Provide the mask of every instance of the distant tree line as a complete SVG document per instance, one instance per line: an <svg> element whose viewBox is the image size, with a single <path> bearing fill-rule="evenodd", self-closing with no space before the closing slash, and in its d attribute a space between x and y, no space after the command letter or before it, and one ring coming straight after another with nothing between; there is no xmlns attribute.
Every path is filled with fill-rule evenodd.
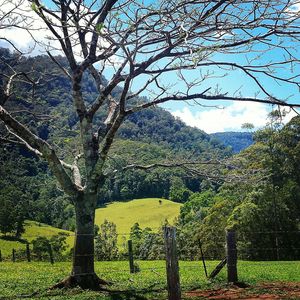
<svg viewBox="0 0 300 300"><path fill-rule="evenodd" d="M249 131L251 132L222 132L214 133L210 134L211 136L219 141L220 141L226 146L231 147L232 151L234 154L238 153L253 144L253 132ZM249 125L251 129L251 124L248 123L242 124L247 127L242 128L243 130L249 128Z"/></svg>

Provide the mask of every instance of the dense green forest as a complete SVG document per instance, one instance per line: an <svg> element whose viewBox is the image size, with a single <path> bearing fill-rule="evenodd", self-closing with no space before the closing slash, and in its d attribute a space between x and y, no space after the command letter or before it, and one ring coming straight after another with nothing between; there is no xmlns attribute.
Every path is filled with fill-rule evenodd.
<svg viewBox="0 0 300 300"><path fill-rule="evenodd" d="M193 241L196 249L197 239L201 240L204 251L212 257L218 257L222 256L225 229L232 228L238 231L238 244L240 257L246 259L263 259L268 260L300 258L299 232L300 228L300 180L299 173L300 117L295 117L285 126L274 121L266 128L255 133L254 137L255 143L234 157L242 164L241 169L228 171L243 179L244 174L248 172L252 174L250 179L237 182L225 183L217 190L210 190L203 193L193 193L182 208L178 224L183 234L198 237ZM192 250L193 246L187 246L187 251Z"/></svg>
<svg viewBox="0 0 300 300"><path fill-rule="evenodd" d="M223 143L225 145L231 147L233 153L236 154L250 146L253 142L253 133L249 132L217 132L219 133L215 133L209 134L213 137L217 139Z"/></svg>
<svg viewBox="0 0 300 300"><path fill-rule="evenodd" d="M99 206L109 201L148 197L162 197L184 203L177 223L179 248L181 257L199 257L199 240L203 245L203 250L209 257L218 258L223 254L224 234L225 228L234 228L238 231L240 255L248 259L285 259L300 258L300 241L299 237L300 223L300 177L299 173L300 117L295 117L289 124L283 125L275 119L264 129L254 133L254 144L232 157L232 164L239 167L218 168L222 178L234 178L238 180L210 180L204 176L190 176L181 168L159 168L149 171L133 170L109 177L104 187L104 198L98 201ZM179 162L185 159L204 161L231 157L238 149L225 146L217 139L220 135L211 136L200 130L189 127L166 111L160 108L144 110L129 117L121 128L106 167L108 172L114 172L133 162L143 164L162 162ZM44 162L35 157L24 148L15 144L1 143L0 150L1 169L0 184L1 193L0 204L0 230L4 233L12 232L17 236L21 236L23 220L30 219L67 229L74 229L74 211L68 199L59 188ZM57 147L63 156L66 149L74 149L73 154L77 154L78 144L75 137L78 131L78 122L72 105L69 90L71 86L64 76L46 56L23 57L18 69L28 72L32 65L36 66L35 76L43 75L38 86L34 90L35 104L25 102L22 95L32 93L32 88L20 82L14 97L8 104L16 116L21 119L41 137L45 138ZM147 229L140 229L136 223L131 234L136 246L135 254L141 258L160 257L162 238L160 234ZM226 145L233 145L244 148L243 143L250 143L253 134L242 134L242 143L237 135L228 132L222 139ZM87 77L84 82L84 91L90 100L97 96L91 80ZM2 48L0 54L8 60L13 54ZM100 112L97 116L100 129L103 118ZM146 102L148 98L137 98L132 101ZM63 65L64 59L57 57Z"/></svg>

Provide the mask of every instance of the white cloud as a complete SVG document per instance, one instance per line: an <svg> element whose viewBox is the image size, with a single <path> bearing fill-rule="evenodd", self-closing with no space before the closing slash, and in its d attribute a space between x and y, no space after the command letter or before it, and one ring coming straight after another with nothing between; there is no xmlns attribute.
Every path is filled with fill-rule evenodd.
<svg viewBox="0 0 300 300"><path fill-rule="evenodd" d="M8 40L20 50L24 53L28 53L31 55L37 55L41 53L45 53L45 50L49 50L53 55L62 54L61 46L58 40L47 27L45 23L37 14L33 9L30 1L26 0L0 0L0 36ZM83 60L83 56L81 47L78 41L77 29L72 22L69 22L69 34L75 58L79 61ZM52 15L45 13L46 17L51 21L55 29L60 36L63 36L61 25ZM119 66L123 60L115 54L106 64L109 66ZM102 48L109 48L111 44L107 39L99 38L99 43ZM91 16L84 18L83 17L80 26L85 26ZM11 45L3 40L0 40L1 44L12 49ZM88 42L91 38L92 34L90 31L86 36ZM87 9L81 5L81 13L87 12Z"/></svg>
<svg viewBox="0 0 300 300"><path fill-rule="evenodd" d="M294 0L296 1L292 1L289 7L290 11L294 11L299 12L300 10L300 1L298 0Z"/></svg>
<svg viewBox="0 0 300 300"><path fill-rule="evenodd" d="M21 50L26 52L28 48L34 46L34 39L42 42L46 42L47 36L52 35L45 27L45 25L41 19L37 15L33 10L29 1L25 0L14 0L10 1L6 0L0 0L1 7L0 10L0 16L6 16L5 18L1 18L0 25L1 32L1 36L11 41L15 46Z"/></svg>
<svg viewBox="0 0 300 300"><path fill-rule="evenodd" d="M285 10L285 12L289 18L297 18L299 16L300 10L300 1L298 0L294 1L293 1L290 3L289 4Z"/></svg>
<svg viewBox="0 0 300 300"><path fill-rule="evenodd" d="M256 129L265 126L267 122L268 114L270 111L270 107L259 103L240 102L236 102L222 109L212 108L202 111L194 111L189 107L184 107L183 109L172 112L173 116L178 117L188 125L201 129L208 133L230 131L241 131L241 127L243 123L252 123ZM295 116L296 112L290 112L283 120L285 123Z"/></svg>

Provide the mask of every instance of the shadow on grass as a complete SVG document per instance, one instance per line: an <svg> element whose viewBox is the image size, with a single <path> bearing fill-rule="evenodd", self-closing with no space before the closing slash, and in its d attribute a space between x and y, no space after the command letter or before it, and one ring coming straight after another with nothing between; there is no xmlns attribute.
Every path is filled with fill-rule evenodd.
<svg viewBox="0 0 300 300"><path fill-rule="evenodd" d="M123 292L109 293L111 300L148 300L149 298L144 297L146 296L139 295L133 292L131 292L125 291L127 292Z"/></svg>
<svg viewBox="0 0 300 300"><path fill-rule="evenodd" d="M144 290L111 290L105 289L97 291L89 291L92 293L87 296L86 292L90 292L77 287L73 288L69 288L50 290L49 289L45 290L40 290L30 294L25 294L3 297L0 296L0 300L21 299L43 299L45 298L50 299L53 297L58 297L64 299L68 299L76 296L80 296L83 293L84 299L105 300L148 300L153 299L153 295L163 290L142 289Z"/></svg>
<svg viewBox="0 0 300 300"><path fill-rule="evenodd" d="M6 236L4 235L2 236L0 236L1 241L2 240L11 241L15 241L25 244L29 243L28 242L26 239L24 239L13 236L6 235Z"/></svg>

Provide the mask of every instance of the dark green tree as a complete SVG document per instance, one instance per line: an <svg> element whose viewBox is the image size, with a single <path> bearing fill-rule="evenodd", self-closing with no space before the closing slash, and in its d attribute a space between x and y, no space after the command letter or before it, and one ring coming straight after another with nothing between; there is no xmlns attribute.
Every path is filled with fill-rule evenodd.
<svg viewBox="0 0 300 300"><path fill-rule="evenodd" d="M116 229L116 225L114 223L104 219L104 223L100 225L100 228L98 234L95 238L95 253L97 260L113 260L117 259L118 255L117 239L118 237Z"/></svg>

